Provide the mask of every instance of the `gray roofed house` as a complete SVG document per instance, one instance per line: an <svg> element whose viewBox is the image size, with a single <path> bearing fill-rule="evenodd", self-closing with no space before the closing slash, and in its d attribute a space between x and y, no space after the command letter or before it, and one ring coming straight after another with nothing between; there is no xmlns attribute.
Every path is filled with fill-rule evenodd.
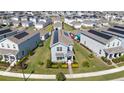
<svg viewBox="0 0 124 93"><path fill-rule="evenodd" d="M12 41L17 44L20 44L24 42L34 36L34 35L39 34L39 32L33 31L21 31L21 32L13 36L8 37L7 39L8 39ZM24 32L29 33L27 35L20 39L16 38L15 36L22 33Z"/></svg>
<svg viewBox="0 0 124 93"><path fill-rule="evenodd" d="M109 59L117 57L123 55L124 51L124 48L122 48L122 41L117 37L112 35L106 34L100 31L90 30L86 31L82 31L80 35L80 43L87 47L89 49L95 54L96 54L96 55L101 57L102 56L109 58Z"/></svg>
<svg viewBox="0 0 124 93"><path fill-rule="evenodd" d="M73 55L74 57L73 48L73 43L72 39L71 39L69 34L64 32L63 30L55 30L52 32L51 43L50 41L51 54L51 58L52 62L69 62L69 61L73 62Z"/></svg>
<svg viewBox="0 0 124 93"><path fill-rule="evenodd" d="M90 33L87 31L82 31L81 34L85 35L103 44L106 44L117 37L105 34L108 36L111 36L109 37L111 38L107 39L101 36L95 35L97 34ZM99 33L103 34L104 36L104 33L96 31Z"/></svg>
<svg viewBox="0 0 124 93"><path fill-rule="evenodd" d="M14 63L14 64L19 60L25 56L31 51L36 48L38 44L40 41L40 33L35 31L18 31L20 32L15 35L13 35L9 37L5 38L1 40L0 41L0 56L2 56L2 61L8 62L10 63Z"/></svg>
<svg viewBox="0 0 124 93"><path fill-rule="evenodd" d="M54 30L52 33L51 42L50 47L51 47L58 43L62 43L64 45L68 46L69 45L73 45L73 42L71 38L65 35L63 30L57 30L58 32L58 42L54 43L54 37L55 39L54 34ZM56 31L56 30L55 29L55 31Z"/></svg>

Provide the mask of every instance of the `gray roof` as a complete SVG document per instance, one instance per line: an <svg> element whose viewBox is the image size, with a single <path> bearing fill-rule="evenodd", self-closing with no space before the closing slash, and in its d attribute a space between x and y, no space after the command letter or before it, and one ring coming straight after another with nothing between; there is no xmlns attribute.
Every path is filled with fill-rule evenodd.
<svg viewBox="0 0 124 93"><path fill-rule="evenodd" d="M56 22L54 25L55 28L62 27L62 23L60 22Z"/></svg>
<svg viewBox="0 0 124 93"><path fill-rule="evenodd" d="M66 46L71 45L73 45L73 40L69 37L65 35L63 30L59 30L58 37L58 42L57 43L53 43L54 35L54 31L52 32L51 43L50 45L51 47L55 45L55 44L62 43L64 45L68 45Z"/></svg>
<svg viewBox="0 0 124 93"><path fill-rule="evenodd" d="M5 49L0 48L0 53L3 54L10 54L8 53L15 55L19 52L17 50Z"/></svg>
<svg viewBox="0 0 124 93"><path fill-rule="evenodd" d="M97 35L90 33L87 31L83 31L80 33L90 38L94 39L94 40L99 42L103 44L107 44L108 43L112 40L116 38L117 37L113 36L109 39L106 39ZM102 32L101 31L101 33L102 33Z"/></svg>
<svg viewBox="0 0 124 93"><path fill-rule="evenodd" d="M105 52L109 54L119 53L123 53L124 52L124 48L121 46L112 48L104 49Z"/></svg>
<svg viewBox="0 0 124 93"><path fill-rule="evenodd" d="M17 44L20 44L24 42L32 37L37 34L41 34L39 32L35 31L24 31L29 34L20 39L16 38L15 35L13 36L8 37L6 38L12 41ZM21 32L23 32L22 30ZM16 33L16 35L17 35L17 34Z"/></svg>

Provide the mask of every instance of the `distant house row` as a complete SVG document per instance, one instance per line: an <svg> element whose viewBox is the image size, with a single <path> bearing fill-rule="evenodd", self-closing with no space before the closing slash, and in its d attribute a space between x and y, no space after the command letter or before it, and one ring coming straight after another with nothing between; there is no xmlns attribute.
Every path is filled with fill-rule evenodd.
<svg viewBox="0 0 124 93"><path fill-rule="evenodd" d="M88 27L93 27L98 26L96 27L108 26L109 24L107 20L103 20L99 18L90 18L86 19L88 18L83 18L79 16L77 17L68 17L68 16L64 18L64 22L69 25L72 26L77 29L81 28L81 26Z"/></svg>
<svg viewBox="0 0 124 93"><path fill-rule="evenodd" d="M34 25L36 29L41 29L46 26L52 23L52 19L48 17L41 17L27 16L14 16L9 19L2 19L1 18L0 23L6 24L8 24L6 25L11 24L15 27L21 26L25 27L29 27Z"/></svg>
<svg viewBox="0 0 124 93"><path fill-rule="evenodd" d="M110 59L113 58L118 57L124 54L124 27L120 26L113 26L115 27L105 29L104 31L104 29L101 31L90 30L86 31L82 31L80 35L80 43L87 47L98 56L102 56L106 57Z"/></svg>

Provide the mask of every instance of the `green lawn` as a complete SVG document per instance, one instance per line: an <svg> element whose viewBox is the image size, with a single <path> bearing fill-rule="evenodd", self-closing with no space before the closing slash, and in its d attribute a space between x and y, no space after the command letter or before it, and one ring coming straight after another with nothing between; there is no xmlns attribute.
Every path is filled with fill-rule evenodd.
<svg viewBox="0 0 124 93"><path fill-rule="evenodd" d="M52 28L53 30L53 25L51 24L43 28L44 31L51 32Z"/></svg>
<svg viewBox="0 0 124 93"><path fill-rule="evenodd" d="M24 81L24 78L19 78L13 77L1 76L0 77L0 81ZM51 80L47 79L49 80L45 79L29 79L26 81L54 81L56 80Z"/></svg>
<svg viewBox="0 0 124 93"><path fill-rule="evenodd" d="M94 56L93 58L89 58L89 54L90 54L92 53L81 45L76 42L74 42L74 46L75 54L76 62L78 62L80 67L78 69L74 69L72 70L76 73L83 72L89 72L103 70L113 68L112 66L105 65L103 61L101 59ZM90 65L90 67L83 67L82 65L84 61L88 61Z"/></svg>
<svg viewBox="0 0 124 93"><path fill-rule="evenodd" d="M64 30L67 31L74 31L77 30L73 27L65 23L64 24Z"/></svg>
<svg viewBox="0 0 124 93"><path fill-rule="evenodd" d="M39 47L35 50L35 54L32 56L28 58L30 59L26 62L28 63L28 67L29 68L25 69L25 73L31 73L32 70L35 70L35 73L48 74L55 74L59 72L62 72L67 74L68 73L68 69L64 69L60 68L56 69L50 68L46 68L46 63L49 58L50 60L50 38L46 41L45 42L43 47ZM76 62L80 63L79 64L79 68L74 68L73 71L74 73L89 72L103 70L113 68L112 66L108 66L103 63L102 60L99 59L95 57L94 58L90 58L87 56L91 53L89 51L76 42L74 44L75 55L76 57ZM90 67L83 67L82 64L84 61L88 61L90 65ZM20 69L12 69L12 71L17 72L22 72L22 70ZM45 63L42 65L39 63L41 62Z"/></svg>

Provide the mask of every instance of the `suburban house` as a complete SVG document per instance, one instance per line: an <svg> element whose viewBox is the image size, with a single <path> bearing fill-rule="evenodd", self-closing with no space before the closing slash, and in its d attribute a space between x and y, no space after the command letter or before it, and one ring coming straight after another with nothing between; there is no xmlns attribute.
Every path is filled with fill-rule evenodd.
<svg viewBox="0 0 124 93"><path fill-rule="evenodd" d="M21 31L21 32L15 35L5 38L1 40L0 41L0 56L1 60L6 62L13 63L11 62L15 63L28 54L29 52L30 51L36 48L38 43L40 42L40 33L33 31Z"/></svg>
<svg viewBox="0 0 124 93"><path fill-rule="evenodd" d="M12 21L13 26L16 27L20 26L21 24L21 22L19 21Z"/></svg>
<svg viewBox="0 0 124 93"><path fill-rule="evenodd" d="M0 28L0 40L4 38L9 37L18 33L18 31L16 30L11 29L8 27L2 27L4 28Z"/></svg>
<svg viewBox="0 0 124 93"><path fill-rule="evenodd" d="M124 26L117 25L110 28L106 28L108 29L104 31L101 31L106 34L112 35L117 37L122 41L122 45L124 48Z"/></svg>
<svg viewBox="0 0 124 93"><path fill-rule="evenodd" d="M73 55L74 57L73 48L73 44L72 40L69 36L69 34L61 30L55 29L52 33L51 41L50 45L51 51L51 61L54 62L69 62L67 61L71 62L69 61L73 62Z"/></svg>
<svg viewBox="0 0 124 93"><path fill-rule="evenodd" d="M108 35L104 33L93 30L90 30L86 31L82 31L80 35L80 43L85 46L89 49L95 54L98 56L103 56L109 58L109 59L123 55L124 51L124 48L122 47L122 43L120 39L118 37L114 36Z"/></svg>
<svg viewBox="0 0 124 93"><path fill-rule="evenodd" d="M29 21L21 21L21 25L24 27L28 27L33 26L33 22Z"/></svg>
<svg viewBox="0 0 124 93"><path fill-rule="evenodd" d="M20 21L20 19L21 21L20 16L14 16L10 19L13 21Z"/></svg>
<svg viewBox="0 0 124 93"><path fill-rule="evenodd" d="M56 29L60 30L62 29L62 22L55 22L53 28L54 26L54 29L58 28Z"/></svg>
<svg viewBox="0 0 124 93"><path fill-rule="evenodd" d="M42 30L38 30L40 33L40 37L41 41L45 41L47 39L51 36L51 32L44 31Z"/></svg>

